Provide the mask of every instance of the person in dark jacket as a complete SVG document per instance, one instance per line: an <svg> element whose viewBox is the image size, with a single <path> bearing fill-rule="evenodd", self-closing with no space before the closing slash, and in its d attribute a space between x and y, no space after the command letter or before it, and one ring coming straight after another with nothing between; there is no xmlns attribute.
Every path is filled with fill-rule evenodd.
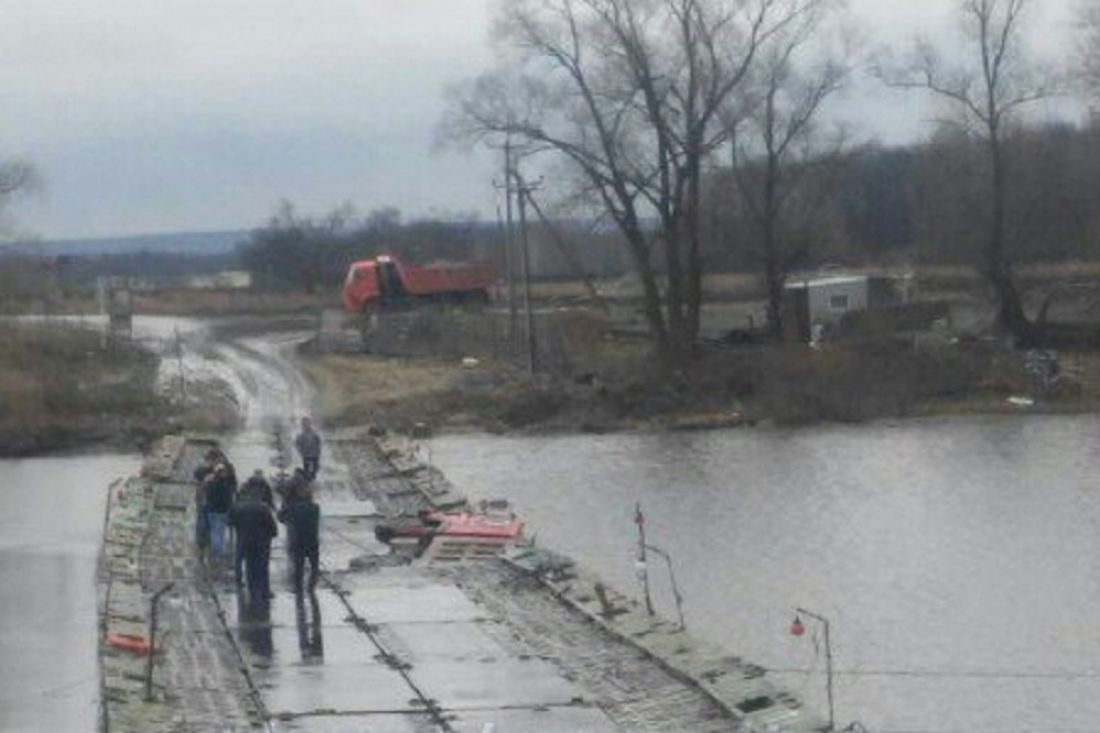
<svg viewBox="0 0 1100 733"><path fill-rule="evenodd" d="M210 540L210 548L214 561L228 563L226 536L228 521L228 515L233 505L236 491L236 485L225 463L219 462L213 472L204 482L204 506L209 526Z"/></svg>
<svg viewBox="0 0 1100 733"><path fill-rule="evenodd" d="M237 486L238 480L234 465L225 453L219 449L220 450L216 450L217 462L225 465L229 477L235 487Z"/></svg>
<svg viewBox="0 0 1100 733"><path fill-rule="evenodd" d="M291 475L281 474L276 483L275 490L280 500L280 507L284 508L295 501L300 500L302 496L309 492L309 482L301 467L296 467ZM288 525L285 544L288 558L287 570L289 578L293 579L293 527Z"/></svg>
<svg viewBox="0 0 1100 733"><path fill-rule="evenodd" d="M308 481L312 482L318 473L321 454L321 439L312 426L311 420L307 417L303 417L300 424L301 429L294 442L295 447L302 459L302 469Z"/></svg>
<svg viewBox="0 0 1100 733"><path fill-rule="evenodd" d="M283 505L278 514L279 520L288 526L287 541L293 569L293 581L296 594L301 594L303 590L304 565L307 559L310 565L310 575L309 586L311 590L315 587L319 577L319 534L320 512L318 505L313 501L311 491L306 487L296 487L295 493Z"/></svg>
<svg viewBox="0 0 1100 733"><path fill-rule="evenodd" d="M254 494L245 494L242 501L233 506L229 514L228 523L236 530L238 555L244 560L246 581L250 600L253 604L266 603L270 596L269 564L271 541L277 534L277 526L273 517L270 507Z"/></svg>
<svg viewBox="0 0 1100 733"><path fill-rule="evenodd" d="M196 484L195 496L196 508L195 543L200 555L205 552L209 541L209 525L205 507L205 487L206 479L212 474L217 463L218 453L215 449L211 449L204 455L203 462L193 471L193 478Z"/></svg>
<svg viewBox="0 0 1100 733"><path fill-rule="evenodd" d="M259 501L267 506L271 512L275 511L273 492L261 469L256 469L252 476L239 487L234 504L254 500ZM245 556L239 532L230 520L229 526L235 530L235 579L238 586L242 583L245 573Z"/></svg>
<svg viewBox="0 0 1100 733"><path fill-rule="evenodd" d="M275 508L274 501L274 496L272 488L261 469L256 469L252 475L242 484L238 492L238 500L242 501L250 497L260 501L267 505L273 512Z"/></svg>

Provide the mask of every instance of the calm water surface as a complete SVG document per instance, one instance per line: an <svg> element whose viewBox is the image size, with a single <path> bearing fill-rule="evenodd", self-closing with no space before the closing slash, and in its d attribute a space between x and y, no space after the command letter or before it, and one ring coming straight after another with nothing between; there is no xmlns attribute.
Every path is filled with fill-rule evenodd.
<svg viewBox="0 0 1100 733"><path fill-rule="evenodd" d="M4 508L0 515L0 618L5 619L0 629L0 731L18 733L33 731L93 731L97 729L98 691L95 573L108 487L112 480L137 472L138 458L109 456L0 460L0 484L4 489Z"/></svg>
<svg viewBox="0 0 1100 733"><path fill-rule="evenodd" d="M939 420L793 431L749 430L693 434L504 438L475 435L439 437L432 442L433 461L460 487L475 497L509 496L530 522L541 543L577 556L622 589L635 590L633 505L640 500L648 516L649 541L673 553L686 603L689 628L776 672L787 685L824 711L823 652L810 633L798 640L788 635L794 605L813 609L832 620L839 724L859 719L876 732L1100 731L1100 418L1055 418ZM674 613L667 583L655 564L656 601L667 615Z"/></svg>

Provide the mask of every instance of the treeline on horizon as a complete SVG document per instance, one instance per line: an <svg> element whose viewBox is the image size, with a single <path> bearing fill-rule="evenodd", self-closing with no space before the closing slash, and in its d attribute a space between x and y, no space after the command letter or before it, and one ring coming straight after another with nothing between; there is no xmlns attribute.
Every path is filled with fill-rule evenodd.
<svg viewBox="0 0 1100 733"><path fill-rule="evenodd" d="M830 262L854 267L884 265L971 265L976 242L983 234L981 152L973 138L947 124L927 141L907 146L886 147L875 144L855 148L842 157L809 161L806 176L820 179L821 200L807 206L811 214L784 222L797 259L791 267L812 268ZM503 272L505 265L503 226L475 218L402 220L399 210L386 207L359 219L346 206L321 216L300 215L288 203L239 247L240 265L252 273L255 287L313 289L338 287L351 261L392 252L420 264L434 260L490 260ZM1014 261L1024 264L1095 260L1100 239L1100 150L1100 121L1079 126L1063 123L1014 129L1006 147L1007 167L1014 181L1008 213L1007 240ZM528 224L533 276L539 279L569 279L580 276L617 277L630 271L630 259L620 235L609 227L577 217L557 217ZM758 267L762 242L728 169L717 168L708 175L703 245L709 272L754 272ZM658 248L653 259L654 268L662 268Z"/></svg>
<svg viewBox="0 0 1100 733"><path fill-rule="evenodd" d="M807 176L820 178L823 194L810 215L789 222L788 240L801 242L794 267L813 268L828 262L851 266L971 264L976 239L982 236L981 152L975 140L956 128L945 125L927 141L905 146L866 145L849 151L840 159L809 161ZM4 256L13 281L22 281L45 268L65 286L87 286L104 276L119 276L169 284L187 277L237 269L249 270L255 288L317 291L339 287L351 261L392 252L415 262L489 260L503 273L506 266L503 226L472 215L404 220L399 209L386 206L361 217L346 205L322 215L300 214L291 203L283 203L269 221L253 230L234 252L211 255L157 252L69 255L45 259L26 254ZM1009 136L1006 151L1012 185L1007 231L1014 262L1031 263L1096 260L1100 247L1100 120L1078 126L1064 123L1018 128ZM537 279L569 279L581 276L619 277L631 269L621 236L611 228L576 217L554 217L547 223L535 220L529 224L532 272ZM762 244L728 169L717 168L707 177L704 246L710 272L751 272L756 269ZM19 290L16 282L5 282L5 290Z"/></svg>

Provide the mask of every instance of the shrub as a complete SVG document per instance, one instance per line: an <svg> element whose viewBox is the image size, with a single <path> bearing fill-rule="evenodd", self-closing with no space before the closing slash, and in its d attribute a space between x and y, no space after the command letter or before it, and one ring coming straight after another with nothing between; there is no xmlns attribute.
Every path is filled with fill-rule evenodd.
<svg viewBox="0 0 1100 733"><path fill-rule="evenodd" d="M890 340L837 345L818 351L795 348L779 348L763 352L754 391L760 411L782 423L794 424L825 420L853 422L881 416L906 414L922 401L939 398L961 396L980 388L987 366L983 357L963 349L948 346L917 350Z"/></svg>

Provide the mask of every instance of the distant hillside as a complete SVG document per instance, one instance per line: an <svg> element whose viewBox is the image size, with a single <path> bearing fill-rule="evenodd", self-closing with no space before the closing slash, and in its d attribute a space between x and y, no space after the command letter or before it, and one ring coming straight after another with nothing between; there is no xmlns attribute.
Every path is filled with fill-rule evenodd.
<svg viewBox="0 0 1100 733"><path fill-rule="evenodd" d="M200 232L185 232L117 237L42 241L26 243L13 243L0 246L0 250L31 253L52 256L64 255L89 256L109 254L128 254L144 252L165 254L218 255L232 252L237 244L247 239L249 232L242 230L232 231Z"/></svg>

